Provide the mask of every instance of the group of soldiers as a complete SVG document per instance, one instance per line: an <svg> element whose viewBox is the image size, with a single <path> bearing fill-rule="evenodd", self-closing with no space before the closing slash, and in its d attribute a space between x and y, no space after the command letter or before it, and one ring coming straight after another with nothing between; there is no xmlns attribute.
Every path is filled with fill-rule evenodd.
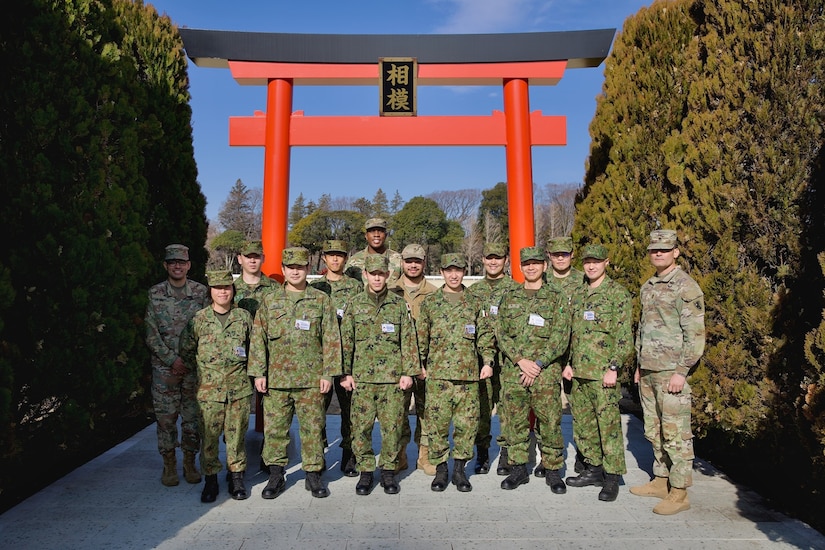
<svg viewBox="0 0 825 550"><path fill-rule="evenodd" d="M249 242L238 257L243 271L234 284L230 272L207 272L208 289L186 277L190 265L186 246L170 245L166 250L167 280L151 288L147 317L147 341L152 352L154 403L158 421L158 447L164 459L163 485L178 485L175 446L182 446L186 481L201 482L194 458L198 450L205 480L201 501L213 503L218 493L218 442L222 432L226 442L227 479L232 499L248 498L244 482L249 401L254 389L261 396L263 415L262 463L270 473L261 497L272 500L284 491L290 425L297 414L306 489L319 498L330 495L323 482L326 412L334 391L341 408L341 469L345 476L358 477L355 493L366 496L374 490L377 465L378 483L388 495L401 491L396 476L407 467L407 447L413 439L418 447L417 467L432 477L431 490L441 492L452 483L461 493L473 490L465 468L474 457L476 475L490 471L491 417L497 409L500 424L498 474L505 477L500 486L509 491L529 482L531 474L544 478L552 493L563 494L569 487L598 486L600 501L615 501L626 468L619 406L621 369L637 363L633 379L639 384L647 437L654 448L653 480L629 492L662 499L652 511L670 515L689 508L686 488L690 486L693 457L688 376L704 349L704 307L701 289L676 263L679 253L675 230L654 230L648 249L656 274L641 287L642 316L633 342L631 294L606 274L610 256L604 245L590 244L581 249L582 272L573 268L573 238L554 238L544 247L524 247L518 252L523 285L507 276L509 258L505 245L487 242L483 251L484 278L467 287L463 283L468 261L463 254L443 254L440 259L444 286L437 288L425 279L426 253L423 246L411 243L400 254L386 247L387 221L375 217L365 223L366 248L348 257L348 243L332 240L322 246L326 274L309 283L309 252L301 247L282 251L283 285L260 273L264 253L260 242ZM562 387L574 415L575 475L563 480ZM532 434L542 457L533 473L527 469ZM378 464L371 437L376 419L382 435ZM414 401L417 421L413 433L407 413ZM176 416L182 417L182 435L177 441Z"/></svg>

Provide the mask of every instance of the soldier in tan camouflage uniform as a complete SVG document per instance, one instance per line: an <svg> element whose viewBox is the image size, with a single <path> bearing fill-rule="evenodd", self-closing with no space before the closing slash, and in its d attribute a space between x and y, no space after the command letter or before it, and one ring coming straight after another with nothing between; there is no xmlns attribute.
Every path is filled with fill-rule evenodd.
<svg viewBox="0 0 825 550"><path fill-rule="evenodd" d="M189 367L197 370L198 385L197 396L200 410L201 446L200 462L206 480L200 501L207 503L215 502L218 492L217 474L222 468L219 458L219 439L223 432L226 444L227 469L230 473L229 492L234 500L248 499L244 478L247 462L245 439L249 424L250 398L253 392L247 372L247 353L253 316L233 304L234 287L232 274L228 271L211 271L206 274L213 304L196 313L182 333L180 343L180 355Z"/></svg>
<svg viewBox="0 0 825 550"><path fill-rule="evenodd" d="M353 438L353 449L361 475L356 487L356 495L369 495L373 488L373 472L375 468L375 455L371 444L375 418L380 424L382 447L380 455L381 483L386 494L396 494L401 490L393 475L397 469L400 428L406 412L403 408L404 394L412 385L412 378L420 374L419 356L412 321L404 300L389 292L386 285L389 275L389 266L386 257L378 254L366 257L367 289L348 300L341 326L344 374L341 386L353 392L351 411Z"/></svg>
<svg viewBox="0 0 825 550"><path fill-rule="evenodd" d="M362 282L346 275L344 271L348 253L348 246L346 242L339 240L329 240L324 243L322 251L326 267L326 272L321 278L310 283L313 287L323 291L330 296L340 324L348 298L365 290ZM351 444L352 443L350 416L351 394L341 386L341 376L336 376L333 380L333 386L340 408L341 438L342 457L340 467L341 471L348 477L358 476ZM334 393L330 392L325 395L325 411L329 408Z"/></svg>
<svg viewBox="0 0 825 550"><path fill-rule="evenodd" d="M631 488L630 492L637 495L663 498L653 509L656 514L671 515L691 508L686 490L692 483L692 464L694 457L691 424L691 390L686 378L702 356L705 340L703 292L696 282L675 263L679 253L676 230L655 230L650 234L649 258L657 272L641 286L641 317L636 336L636 347L638 363L634 378L639 384L645 427L645 436L652 444L654 457L653 470L654 478L647 484Z"/></svg>
<svg viewBox="0 0 825 550"><path fill-rule="evenodd" d="M194 369L189 369L179 355L179 339L182 331L192 316L209 303L208 289L203 285L188 279L187 275L191 266L188 247L180 244L172 244L165 248L164 266L168 274L168 279L149 288L149 301L145 315L146 341L151 353L153 406L157 420L158 450L163 457L164 467L161 482L168 487L178 485L175 450L178 445L177 420L179 415L182 419L180 444L184 455L184 477L188 483L200 483L200 474L195 463L195 456L200 446L198 427L198 407L196 399L197 376Z"/></svg>
<svg viewBox="0 0 825 550"><path fill-rule="evenodd" d="M478 380L486 380L493 375L494 338L492 325L481 301L467 293L463 283L467 261L463 254L444 254L441 258L441 273L445 282L444 286L423 301L416 325L422 369L428 380L430 394L426 406L426 415L429 432L429 461L436 466L436 473L431 485L433 491L445 491L448 481L448 469L450 424L453 424L453 456L454 468L451 480L460 492L469 492L473 488L466 476L465 465L473 456L473 447L478 428L480 410ZM477 356L482 356L482 365L479 369Z"/></svg>
<svg viewBox="0 0 825 550"><path fill-rule="evenodd" d="M287 450L290 426L294 415L298 416L303 469L306 473L305 486L314 497L323 498L330 494L321 481L324 458L322 431L325 425L324 394L331 390L332 377L341 373L340 335L335 311L328 295L306 284L310 252L304 248L287 248L282 253L282 264L285 282L280 288L265 294L255 317L251 335L248 369L258 391L265 394L263 401L265 441L263 459L270 469L269 481L262 492L262 498L275 499L285 489L284 468L288 462Z"/></svg>
<svg viewBox="0 0 825 550"><path fill-rule="evenodd" d="M350 257L346 264L345 269L348 275L360 280L366 285L366 276L363 272L365 258L369 255L381 254L387 257L390 271L389 285L393 284L401 275L401 255L397 252L386 247L387 227L387 221L382 218L369 218L365 224L365 238L367 242L366 248L357 252Z"/></svg>
<svg viewBox="0 0 825 550"><path fill-rule="evenodd" d="M585 469L576 477L567 477L566 484L573 487L603 486L597 498L602 501L614 501L618 496L620 476L626 472L624 443L619 406L621 395L618 372L633 352L632 313L631 296L623 287L607 276L606 269L609 264L607 249L603 245L593 244L585 247L582 252L583 266L587 283L574 290L572 307L573 315L570 361L561 374L564 379L572 381L570 400L574 416L576 445L585 458Z"/></svg>

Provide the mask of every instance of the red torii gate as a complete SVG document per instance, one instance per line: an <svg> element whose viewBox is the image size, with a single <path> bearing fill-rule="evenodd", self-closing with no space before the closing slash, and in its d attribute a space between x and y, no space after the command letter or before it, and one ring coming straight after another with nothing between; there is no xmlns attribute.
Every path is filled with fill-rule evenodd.
<svg viewBox="0 0 825 550"><path fill-rule="evenodd" d="M529 85L556 85L567 68L596 67L605 59L616 29L567 32L481 35L319 35L241 32L179 29L188 55L197 66L227 68L240 85L267 85L266 113L257 112L251 117L230 117L230 146L265 146L262 241L267 254L263 269L266 274L281 275L280 253L286 245L289 201L290 148L294 146L505 146L506 152L511 257L514 277L523 281L519 265L519 248L534 245L534 229L531 146L566 145L566 118L529 111ZM295 85L378 85L380 57L412 57L418 61L418 85L503 85L504 112L494 112L489 116L428 116L400 117L356 116L304 116L303 111L292 112L292 92Z"/></svg>

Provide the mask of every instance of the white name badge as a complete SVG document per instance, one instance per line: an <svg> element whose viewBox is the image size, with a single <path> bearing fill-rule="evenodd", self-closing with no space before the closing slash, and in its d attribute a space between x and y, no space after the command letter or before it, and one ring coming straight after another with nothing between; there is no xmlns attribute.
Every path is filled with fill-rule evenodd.
<svg viewBox="0 0 825 550"><path fill-rule="evenodd" d="M338 318L341 319L343 318L344 313L344 309L337 309L336 312Z"/></svg>
<svg viewBox="0 0 825 550"><path fill-rule="evenodd" d="M491 315L497 315L498 313L498 306L494 305L491 305L489 310Z"/></svg>
<svg viewBox="0 0 825 550"><path fill-rule="evenodd" d="M595 319L595 313L592 311L585 311L583 315L584 316L584 320L589 321L594 321Z"/></svg>
<svg viewBox="0 0 825 550"><path fill-rule="evenodd" d="M545 322L544 318L539 315L530 313L528 321L528 324L532 326L542 327L545 326Z"/></svg>
<svg viewBox="0 0 825 550"><path fill-rule="evenodd" d="M381 327L383 333L394 333L395 331L395 325L391 323L382 323Z"/></svg>
<svg viewBox="0 0 825 550"><path fill-rule="evenodd" d="M306 331L310 330L310 322L306 320L296 320L295 324L295 328L297 329Z"/></svg>
<svg viewBox="0 0 825 550"><path fill-rule="evenodd" d="M244 347L242 346L238 346L234 348L234 352L236 356L242 358L246 358L246 351Z"/></svg>
<svg viewBox="0 0 825 550"><path fill-rule="evenodd" d="M476 333L476 329L475 325L467 324L469 325L465 325L465 333L467 334L471 334L471 335Z"/></svg>

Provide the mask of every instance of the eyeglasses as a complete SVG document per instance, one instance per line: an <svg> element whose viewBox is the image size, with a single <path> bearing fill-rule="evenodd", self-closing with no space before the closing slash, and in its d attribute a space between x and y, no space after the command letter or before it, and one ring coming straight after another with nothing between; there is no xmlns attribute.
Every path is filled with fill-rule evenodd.
<svg viewBox="0 0 825 550"><path fill-rule="evenodd" d="M186 260L166 260L165 264L172 266L176 266L185 265L189 262Z"/></svg>

